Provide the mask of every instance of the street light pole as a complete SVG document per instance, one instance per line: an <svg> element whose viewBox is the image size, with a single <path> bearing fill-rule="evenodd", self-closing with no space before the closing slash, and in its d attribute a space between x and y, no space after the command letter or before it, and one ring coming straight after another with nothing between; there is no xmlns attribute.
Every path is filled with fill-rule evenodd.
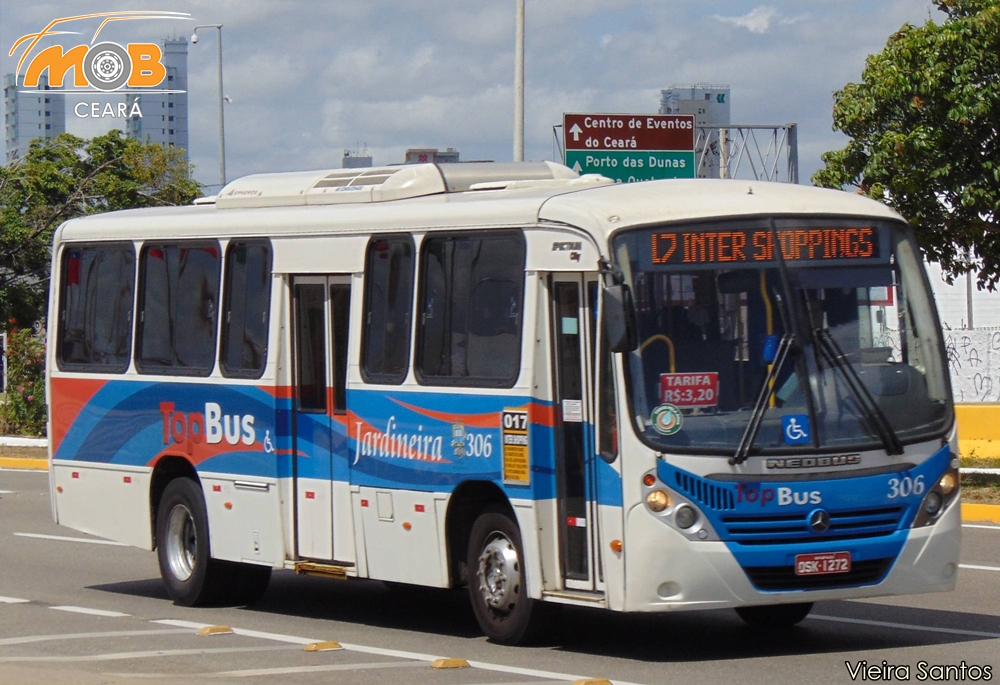
<svg viewBox="0 0 1000 685"><path fill-rule="evenodd" d="M219 115L219 145L220 167L220 176L221 180L220 191L226 184L225 145L224 120L224 103L225 97L223 87L223 68L222 45L222 24L216 25L201 25L194 27L191 42L195 45L198 41L197 30L200 28L213 28L218 30L218 77L219 105L218 109Z"/></svg>
<svg viewBox="0 0 1000 685"><path fill-rule="evenodd" d="M516 31L515 64L514 140L513 161L518 162L523 161L524 149L524 36L525 10L525 0L516 0Z"/></svg>

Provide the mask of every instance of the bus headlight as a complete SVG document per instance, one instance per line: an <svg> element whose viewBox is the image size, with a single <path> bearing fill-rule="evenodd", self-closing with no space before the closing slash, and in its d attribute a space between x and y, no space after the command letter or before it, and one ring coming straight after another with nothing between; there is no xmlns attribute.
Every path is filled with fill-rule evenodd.
<svg viewBox="0 0 1000 685"><path fill-rule="evenodd" d="M912 527L917 528L934 524L939 518L942 512L958 497L960 491L959 472L956 468L950 468L944 473L925 496L917 513Z"/></svg>
<svg viewBox="0 0 1000 685"><path fill-rule="evenodd" d="M697 512L690 506L685 504L681 504L674 510L674 520L676 525L682 529L688 529L697 521Z"/></svg>
<svg viewBox="0 0 1000 685"><path fill-rule="evenodd" d="M951 471L942 476L938 484L941 491L944 495L950 495L957 485L957 480L955 476Z"/></svg>
<svg viewBox="0 0 1000 685"><path fill-rule="evenodd" d="M653 511L658 513L663 511L671 505L671 498L664 490L653 490L646 497L647 506Z"/></svg>
<svg viewBox="0 0 1000 685"><path fill-rule="evenodd" d="M933 517L937 516L941 509L943 502L942 496L938 491L933 491L928 494L923 503L923 509L929 516Z"/></svg>

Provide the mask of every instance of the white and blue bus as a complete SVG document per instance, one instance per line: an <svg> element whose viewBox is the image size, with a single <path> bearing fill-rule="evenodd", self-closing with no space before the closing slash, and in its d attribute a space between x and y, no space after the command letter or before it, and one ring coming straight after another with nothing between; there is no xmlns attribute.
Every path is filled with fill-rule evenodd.
<svg viewBox="0 0 1000 685"><path fill-rule="evenodd" d="M954 415L939 324L918 249L904 220L885 206L856 195L784 184L701 180L617 184L549 163L424 165L249 176L188 207L122 211L67 221L54 238L48 351L52 505L58 524L156 552L169 596L181 606L252 601L264 593L272 570L445 588L467 586L481 629L498 643L525 641L547 602L641 612L733 607L749 623L794 625L816 601L953 590L956 580L961 528Z"/></svg>

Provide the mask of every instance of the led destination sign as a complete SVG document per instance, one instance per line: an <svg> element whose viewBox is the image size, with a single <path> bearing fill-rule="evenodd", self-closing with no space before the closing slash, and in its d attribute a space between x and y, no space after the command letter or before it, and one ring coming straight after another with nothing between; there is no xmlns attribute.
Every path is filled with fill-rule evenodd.
<svg viewBox="0 0 1000 685"><path fill-rule="evenodd" d="M713 263L728 264L767 262L776 261L774 235L769 228L713 231L655 231L649 234L648 253L641 259L649 266L695 265ZM787 261L879 260L880 255L879 236L872 227L851 227L847 228L818 228L777 230L776 234L783 258Z"/></svg>

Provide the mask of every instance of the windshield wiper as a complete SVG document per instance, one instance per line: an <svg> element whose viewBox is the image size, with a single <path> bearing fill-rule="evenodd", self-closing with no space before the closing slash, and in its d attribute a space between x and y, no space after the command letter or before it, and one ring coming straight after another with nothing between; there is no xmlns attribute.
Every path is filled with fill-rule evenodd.
<svg viewBox="0 0 1000 685"><path fill-rule="evenodd" d="M842 349L827 328L816 327L813 331L818 347L823 353L831 367L841 372L849 388L858 400L861 409L873 426L889 455L901 455L904 451L903 446L886 416L850 361L845 356Z"/></svg>
<svg viewBox="0 0 1000 685"><path fill-rule="evenodd" d="M785 333L781 339L775 355L774 363L770 367L763 383L746 428L734 456L729 459L730 465L738 465L747 460L752 445L755 439L767 408L768 401L773 391L773 382L778 376L790 351L795 343L795 334Z"/></svg>

